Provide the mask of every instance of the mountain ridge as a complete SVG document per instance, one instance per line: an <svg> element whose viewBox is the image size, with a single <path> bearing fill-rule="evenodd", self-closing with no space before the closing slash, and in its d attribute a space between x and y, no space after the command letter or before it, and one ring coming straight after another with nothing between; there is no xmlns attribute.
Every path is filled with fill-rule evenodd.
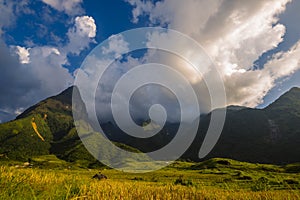
<svg viewBox="0 0 300 200"><path fill-rule="evenodd" d="M295 87L283 95L267 107L262 109L256 109L232 105L227 107L227 116L222 134L214 149L205 159L216 157L224 157L249 162L272 163L279 164L284 163L299 162L300 154L299 144L300 140L300 88ZM14 120L0 125L0 154L4 154L11 159L18 159L25 160L33 156L53 154L62 159L74 162L77 160L82 160L90 164L97 162L88 152L81 142L74 125L72 114L72 91L78 92L77 88L73 86L56 95L48 98L28 108ZM112 123L103 127L108 130L108 136L118 145L136 152L142 151L147 152L161 147L170 141L174 137L173 132L177 131L179 125L175 123L167 123L159 135L150 142L124 137L123 133ZM198 133L194 141L188 150L184 154L181 158L199 161L197 156L208 126L210 119L210 113L201 116ZM77 98L76 107L83 114L83 118L87 118L86 108L81 98ZM34 129L32 122L36 123L36 128L44 140L43 142ZM35 147L30 151L31 146ZM26 146L23 141L27 142Z"/></svg>
<svg viewBox="0 0 300 200"><path fill-rule="evenodd" d="M79 162L82 166L93 167L103 165L93 157L87 150L82 143L75 127L72 115L72 104L75 106L74 109L81 113L83 120L87 119L87 115L85 106L81 99L77 97L75 102L72 102L72 94L78 95L78 90L76 87L72 86L58 94L43 100L27 109L14 120L0 125L0 154L3 155L0 159L7 159L25 161L30 160L34 157L53 154L60 159L71 162ZM116 145L129 151L139 152L138 150L122 144L116 143ZM93 129L91 127L87 128L90 129L92 134Z"/></svg>
<svg viewBox="0 0 300 200"><path fill-rule="evenodd" d="M294 87L285 93L267 107L262 109L253 108L227 109L227 115L223 131L215 147L206 158L221 157L225 157L242 161L264 163L282 164L296 162L300 162L300 149L299 145L300 141L300 88ZM200 129L194 142L188 151L186 152L185 157L191 157L199 151L201 142L203 140L209 121L209 114L200 123ZM199 160L196 156L193 160Z"/></svg>

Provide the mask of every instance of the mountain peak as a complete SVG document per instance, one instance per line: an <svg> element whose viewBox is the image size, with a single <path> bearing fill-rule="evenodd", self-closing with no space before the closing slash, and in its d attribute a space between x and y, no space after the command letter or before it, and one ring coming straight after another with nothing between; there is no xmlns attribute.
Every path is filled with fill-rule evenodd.
<svg viewBox="0 0 300 200"><path fill-rule="evenodd" d="M295 92L300 93L300 88L298 87L292 87L288 92L288 93L291 92Z"/></svg>
<svg viewBox="0 0 300 200"><path fill-rule="evenodd" d="M41 113L46 112L50 109L52 111L57 111L62 112L60 111L67 112L69 116L70 114L71 116L72 102L72 95L74 91L78 94L79 94L78 88L75 86L71 86L58 94L50 97L43 100L37 104L30 107L17 117L17 119L23 118L31 114L36 113L43 114Z"/></svg>
<svg viewBox="0 0 300 200"><path fill-rule="evenodd" d="M63 91L57 95L50 97L51 98L65 103L66 104L72 105L72 98L73 90L77 90L77 87L75 86L70 86L70 87Z"/></svg>
<svg viewBox="0 0 300 200"><path fill-rule="evenodd" d="M285 105L288 106L300 105L300 88L296 87L294 87L292 88L281 96L271 104L266 109L276 107L280 106L280 107Z"/></svg>

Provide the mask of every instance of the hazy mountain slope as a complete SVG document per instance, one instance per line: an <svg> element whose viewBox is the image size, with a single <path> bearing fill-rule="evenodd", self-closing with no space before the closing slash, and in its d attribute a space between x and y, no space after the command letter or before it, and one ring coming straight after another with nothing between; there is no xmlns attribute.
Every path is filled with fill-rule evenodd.
<svg viewBox="0 0 300 200"><path fill-rule="evenodd" d="M264 109L254 109L242 107L229 107L227 110L227 116L223 130L218 142L208 157L225 157L235 159L242 161L266 163L278 163L276 164L298 162L300 161L300 118L300 88L293 88L282 96L277 100ZM191 147L184 156L186 158L191 158L195 160L199 160L197 156L210 120L210 114L209 114L201 119L200 126L197 137Z"/></svg>
<svg viewBox="0 0 300 200"><path fill-rule="evenodd" d="M293 88L265 109L255 109L237 106L231 106L227 107L227 115L223 131L216 145L210 154L204 159L216 157L226 157L242 161L266 163L277 163L275 164L298 162L300 161L300 88ZM178 124L166 124L163 130L158 135L145 139L138 139L129 136L125 137L123 132L113 123L108 123L101 126L106 134L111 138L116 141L128 144L142 151L147 152L155 150L160 148L167 144L173 137L177 130ZM210 121L211 113L201 116L198 132L196 137L191 146L181 158L199 161L198 154L199 150L206 133Z"/></svg>
<svg viewBox="0 0 300 200"><path fill-rule="evenodd" d="M265 109L254 109L236 106L229 106L227 109L227 116L221 136L214 149L205 159L213 157L226 157L242 161L268 163L285 163L300 162L300 88L293 88ZM72 111L72 87L57 95L46 99L28 109L13 121L6 123L0 125L0 158L20 159L25 160L33 156L40 155L54 154L59 157L68 161L84 160L91 163L96 161L85 148L82 143L73 124ZM138 152L137 148L145 152L151 151L160 148L169 142L173 137L177 129L179 124L173 124L167 123L164 128L157 136L153 136L150 140L144 139L139 139L127 136L111 123L101 125L108 137L117 142L120 142L115 144L129 150ZM192 145L182 157L186 159L199 160L197 156L208 126L211 114L201 116L198 133ZM84 120L88 117L83 103L79 97L75 105ZM124 143L134 147L132 148L120 143ZM100 154L105 157L105 151ZM35 130L33 123L37 126ZM92 131L92 127L88 128Z"/></svg>

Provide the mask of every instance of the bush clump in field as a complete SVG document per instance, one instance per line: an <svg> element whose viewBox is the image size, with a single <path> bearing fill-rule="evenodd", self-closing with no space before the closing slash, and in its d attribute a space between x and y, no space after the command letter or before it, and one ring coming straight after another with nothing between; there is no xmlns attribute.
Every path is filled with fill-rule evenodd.
<svg viewBox="0 0 300 200"><path fill-rule="evenodd" d="M261 177L256 181L254 182L251 188L252 191L266 191L270 189L269 179L265 177Z"/></svg>
<svg viewBox="0 0 300 200"><path fill-rule="evenodd" d="M285 178L284 183L291 185L296 185L300 183L296 180L292 179L286 179Z"/></svg>
<svg viewBox="0 0 300 200"><path fill-rule="evenodd" d="M175 180L174 184L177 185L189 186L193 186L193 182L190 180L186 180L182 178L184 177L180 176L179 178Z"/></svg>
<svg viewBox="0 0 300 200"><path fill-rule="evenodd" d="M290 164L285 166L285 171L288 173L300 173L300 163L296 163L294 164Z"/></svg>
<svg viewBox="0 0 300 200"><path fill-rule="evenodd" d="M234 176L236 176L238 180L249 180L249 181L253 179L250 175L243 173L245 172L238 171L236 175Z"/></svg>

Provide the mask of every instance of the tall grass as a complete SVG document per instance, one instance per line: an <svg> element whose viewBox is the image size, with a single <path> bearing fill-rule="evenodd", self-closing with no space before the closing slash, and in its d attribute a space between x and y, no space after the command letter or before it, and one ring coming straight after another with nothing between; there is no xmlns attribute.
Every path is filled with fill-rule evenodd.
<svg viewBox="0 0 300 200"><path fill-rule="evenodd" d="M90 178L98 171L78 170L54 170L22 168L16 168L3 165L0 169L0 199L78 199L109 199L137 199L141 200L158 199L245 199L300 199L300 194L299 190L287 190L253 191L245 189L239 189L232 187L223 188L205 185L200 182L192 183L187 186L179 184L175 184L174 178L164 179L153 181L149 178L147 174L138 178L131 178L135 175L127 175L124 173L113 170L106 170L104 173L108 175L110 179L104 180L95 180ZM156 173L157 176L163 176L164 171Z"/></svg>

